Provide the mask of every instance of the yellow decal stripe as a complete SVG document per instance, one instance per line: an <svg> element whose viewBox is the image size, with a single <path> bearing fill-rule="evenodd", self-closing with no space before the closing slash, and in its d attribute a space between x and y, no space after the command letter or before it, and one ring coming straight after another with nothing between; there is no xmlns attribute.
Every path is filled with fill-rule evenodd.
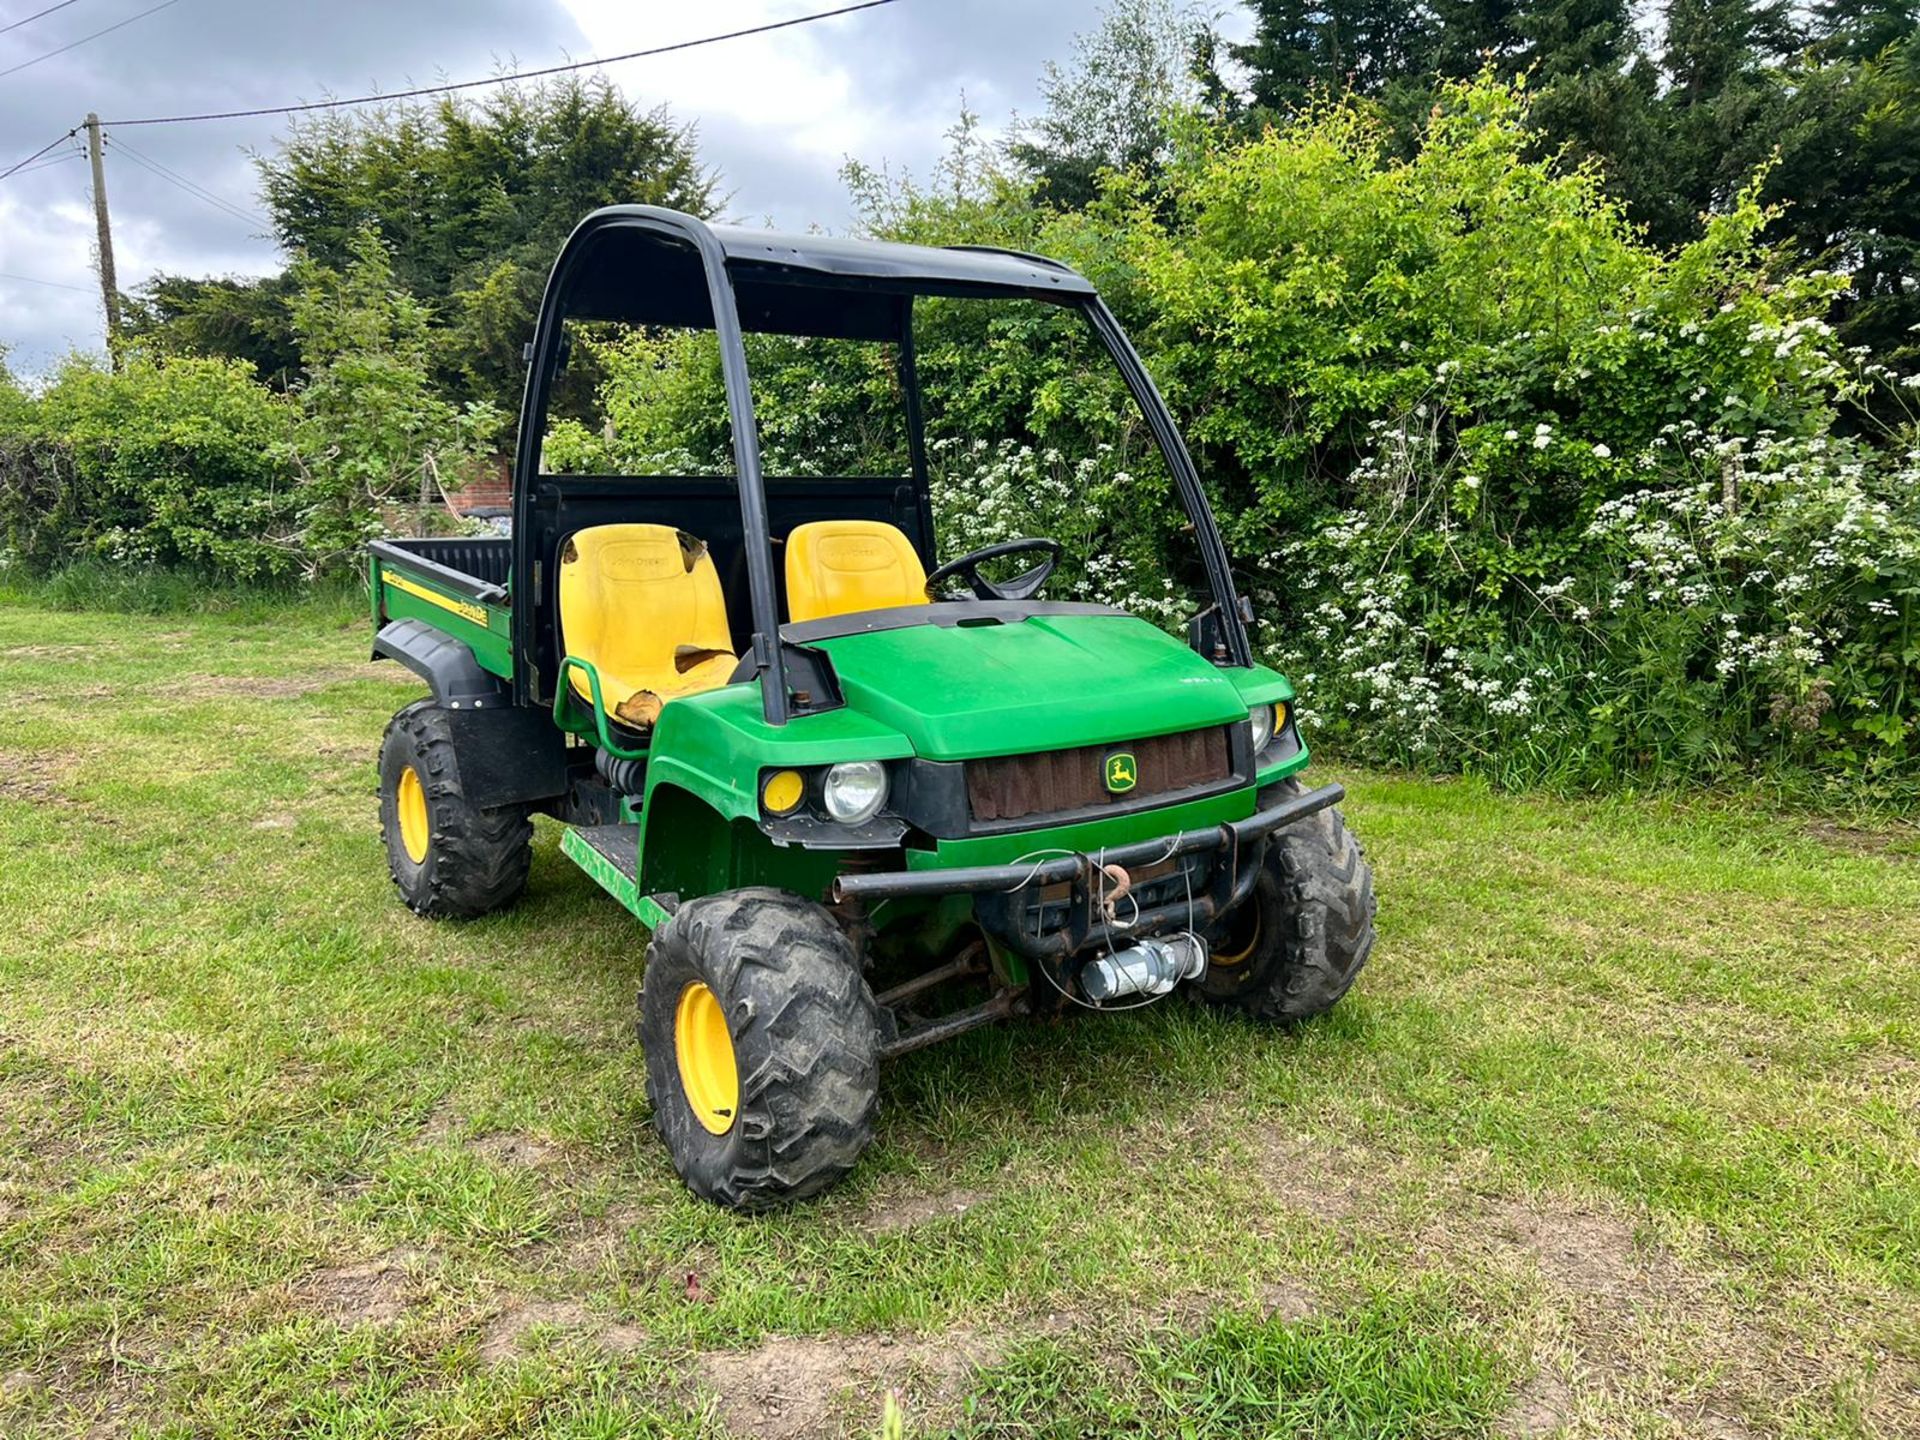
<svg viewBox="0 0 1920 1440"><path fill-rule="evenodd" d="M381 576L386 584L453 613L484 628L488 623L488 612L483 606L450 598L411 579L384 569Z"/></svg>

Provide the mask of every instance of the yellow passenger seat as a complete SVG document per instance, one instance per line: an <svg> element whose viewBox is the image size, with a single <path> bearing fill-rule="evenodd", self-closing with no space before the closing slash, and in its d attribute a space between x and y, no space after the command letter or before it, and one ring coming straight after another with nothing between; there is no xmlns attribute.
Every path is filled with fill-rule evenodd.
<svg viewBox="0 0 1920 1440"><path fill-rule="evenodd" d="M596 667L608 713L633 726L649 726L666 700L726 685L736 665L721 585L704 543L669 526L616 523L577 531L562 549L558 587L564 653ZM588 678L579 668L569 670L573 689L584 699L592 699Z"/></svg>
<svg viewBox="0 0 1920 1440"><path fill-rule="evenodd" d="M790 619L796 622L856 612L928 603L925 568L910 541L898 528L884 522L856 520L810 522L793 529L786 542L786 577Z"/></svg>

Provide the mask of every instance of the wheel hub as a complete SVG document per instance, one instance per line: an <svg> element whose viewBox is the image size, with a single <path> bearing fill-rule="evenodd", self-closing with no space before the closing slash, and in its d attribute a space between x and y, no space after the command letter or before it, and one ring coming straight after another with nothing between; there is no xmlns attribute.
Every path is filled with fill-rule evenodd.
<svg viewBox="0 0 1920 1440"><path fill-rule="evenodd" d="M431 829L431 825L424 787L415 768L409 764L402 770L397 787L396 800L397 819L404 848L410 860L417 865L423 863L427 855Z"/></svg>
<svg viewBox="0 0 1920 1440"><path fill-rule="evenodd" d="M694 981L683 990L677 1005L674 1029L675 1050L682 1090L693 1115L706 1130L715 1135L725 1134L734 1124L740 1100L736 1057L724 1010L716 994L702 982Z"/></svg>

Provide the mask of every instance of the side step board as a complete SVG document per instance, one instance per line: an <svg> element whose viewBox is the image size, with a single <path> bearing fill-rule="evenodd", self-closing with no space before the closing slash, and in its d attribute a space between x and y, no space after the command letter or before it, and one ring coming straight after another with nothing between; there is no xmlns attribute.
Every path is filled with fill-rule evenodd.
<svg viewBox="0 0 1920 1440"><path fill-rule="evenodd" d="M639 892L637 878L639 827L630 823L587 827L568 827L562 838L562 851L650 929L659 929L670 917L670 912L653 898Z"/></svg>

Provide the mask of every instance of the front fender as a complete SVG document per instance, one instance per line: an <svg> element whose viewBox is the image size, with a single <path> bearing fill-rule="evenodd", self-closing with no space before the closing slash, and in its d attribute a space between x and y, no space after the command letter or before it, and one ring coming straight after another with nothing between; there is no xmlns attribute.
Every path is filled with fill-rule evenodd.
<svg viewBox="0 0 1920 1440"><path fill-rule="evenodd" d="M651 815L656 786L671 786L699 799L725 819L759 822L758 781L763 770L819 766L857 759L892 760L909 758L914 752L906 737L849 707L792 719L784 726L768 726L762 714L759 681L750 681L671 701L664 707L652 739L648 764L645 809Z"/></svg>

